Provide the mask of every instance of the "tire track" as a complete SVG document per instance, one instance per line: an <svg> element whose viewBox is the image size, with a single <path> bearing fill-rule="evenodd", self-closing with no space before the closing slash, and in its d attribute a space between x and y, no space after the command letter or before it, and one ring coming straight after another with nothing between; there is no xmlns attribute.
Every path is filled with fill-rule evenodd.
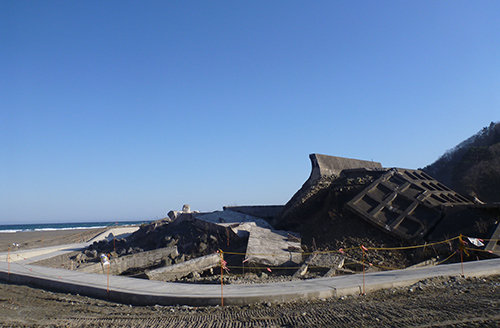
<svg viewBox="0 0 500 328"><path fill-rule="evenodd" d="M429 288L411 292L404 288L382 291L367 295L328 299L308 302L295 302L280 304L256 304L240 307L214 307L198 308L194 307L156 306L144 307L119 304L74 295L53 293L22 286L0 284L0 326L13 327L140 327L164 327L195 328L202 327L225 328L270 327L343 327L349 328L364 327L434 327L438 328L455 326L462 327L500 326L500 300L497 295L500 290L500 276L491 279L461 280L461 284L451 285L449 281L434 281L429 284ZM11 309L14 305L16 310Z"/></svg>

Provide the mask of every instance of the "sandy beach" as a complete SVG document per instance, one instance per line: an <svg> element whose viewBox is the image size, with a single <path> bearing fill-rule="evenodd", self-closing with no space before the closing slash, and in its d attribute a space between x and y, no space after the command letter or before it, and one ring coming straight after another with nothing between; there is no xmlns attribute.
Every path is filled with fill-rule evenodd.
<svg viewBox="0 0 500 328"><path fill-rule="evenodd" d="M0 233L0 252L4 252L8 250L9 246L13 250L18 250L26 249L76 243L85 242L93 238L99 234L107 230L107 228L101 228L97 229L79 229L63 230L41 231L32 231L9 233ZM15 246L14 244L18 244L20 246Z"/></svg>

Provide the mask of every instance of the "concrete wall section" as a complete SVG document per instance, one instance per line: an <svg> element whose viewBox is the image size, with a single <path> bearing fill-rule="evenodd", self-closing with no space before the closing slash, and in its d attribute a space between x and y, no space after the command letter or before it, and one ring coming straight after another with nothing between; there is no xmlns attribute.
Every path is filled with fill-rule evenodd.
<svg viewBox="0 0 500 328"><path fill-rule="evenodd" d="M310 182L314 181L318 179L322 176L330 176L334 175L336 176L340 175L341 171L347 169L367 168L376 169L382 169L381 163L370 161L346 158L341 157L318 154L310 154L309 157L310 158L312 167L311 174L308 180Z"/></svg>
<svg viewBox="0 0 500 328"><path fill-rule="evenodd" d="M344 170L359 169L383 171L382 165L377 162L345 158L318 154L309 154L311 162L312 169L309 177L302 186L292 197L278 214L271 220L271 224L278 229L289 229L291 221L294 221L292 225L300 224L303 216L299 214L301 206L305 203L312 197L324 190L330 185L332 181L339 177L340 173Z"/></svg>

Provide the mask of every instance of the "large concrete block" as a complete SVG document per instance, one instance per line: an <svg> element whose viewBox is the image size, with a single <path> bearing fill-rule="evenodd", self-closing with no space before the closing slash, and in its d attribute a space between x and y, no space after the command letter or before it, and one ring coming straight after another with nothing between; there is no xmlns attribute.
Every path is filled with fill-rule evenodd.
<svg viewBox="0 0 500 328"><path fill-rule="evenodd" d="M195 222L208 224L229 229L240 237L244 237L248 236L246 259L250 265L280 266L288 263L301 264L301 250L300 237L296 234L286 231L282 231L274 230L270 224L261 218L226 209L227 210L204 214L200 214L196 216Z"/></svg>
<svg viewBox="0 0 500 328"><path fill-rule="evenodd" d="M223 211L217 211L210 213L201 213L196 215L195 222L200 227L203 225L211 227L214 229L230 229L232 233L233 233L240 237L247 237L249 234L253 226L257 226L269 229L273 228L268 222L261 218L238 212L235 212L231 210L225 210Z"/></svg>
<svg viewBox="0 0 500 328"><path fill-rule="evenodd" d="M245 260L247 260L250 265L259 265L272 266L276 267L289 264L296 265L302 263L302 255L300 238L298 234L286 231L282 231L254 226L250 232Z"/></svg>
<svg viewBox="0 0 500 328"><path fill-rule="evenodd" d="M397 168L389 170L363 190L347 203L346 207L369 222L384 229L394 235L409 241L416 242L424 238L442 217L442 208L447 206L464 205L473 205L469 200L450 189L420 170L401 169Z"/></svg>

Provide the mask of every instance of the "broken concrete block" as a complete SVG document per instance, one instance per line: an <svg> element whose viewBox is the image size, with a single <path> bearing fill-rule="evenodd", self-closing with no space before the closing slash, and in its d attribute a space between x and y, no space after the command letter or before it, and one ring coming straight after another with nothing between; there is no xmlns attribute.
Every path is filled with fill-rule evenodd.
<svg viewBox="0 0 500 328"><path fill-rule="evenodd" d="M114 275L118 275L130 269L136 269L152 266L164 259L170 256L177 256L178 254L177 247L174 246L135 254L110 259L110 274ZM86 267L77 270L88 273L103 273L101 263L97 263Z"/></svg>
<svg viewBox="0 0 500 328"><path fill-rule="evenodd" d="M296 235L294 241L289 240L289 235L294 233L284 231L280 231L253 226L250 232L247 248L246 258L251 266L252 265L281 266L287 264L300 264L302 261L302 254L300 244L300 239ZM289 247L293 250L294 251L289 251Z"/></svg>
<svg viewBox="0 0 500 328"><path fill-rule="evenodd" d="M216 267L220 265L220 255L217 253L212 254L197 258L177 264L172 265L154 270L146 271L145 275L146 274L150 280L165 281L170 281L184 277L194 272L202 272L211 268Z"/></svg>
<svg viewBox="0 0 500 328"><path fill-rule="evenodd" d="M337 269L341 268L344 264L345 258L343 255L335 253L317 253L315 254L311 254L309 258L305 262L310 266L328 268L333 268Z"/></svg>
<svg viewBox="0 0 500 328"><path fill-rule="evenodd" d="M230 210L225 210L223 211L217 211L210 213L203 213L195 215L195 219L204 221L222 226L231 228L238 236L243 237L248 236L252 226L259 226L265 228L271 229L273 228L268 222L261 218L238 212L234 212Z"/></svg>
<svg viewBox="0 0 500 328"><path fill-rule="evenodd" d="M330 268L328 272L323 277L330 277L335 275L337 270L343 267L345 259L345 257L339 254L329 253L312 253L308 258L301 267L294 275L294 277L298 277L302 276L306 274L309 267Z"/></svg>

